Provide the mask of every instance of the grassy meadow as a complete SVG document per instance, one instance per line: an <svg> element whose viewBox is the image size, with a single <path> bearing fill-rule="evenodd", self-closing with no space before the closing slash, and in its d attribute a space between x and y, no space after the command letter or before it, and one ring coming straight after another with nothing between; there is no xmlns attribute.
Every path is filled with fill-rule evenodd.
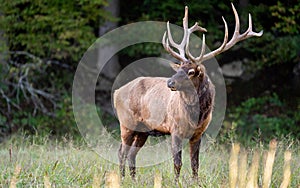
<svg viewBox="0 0 300 188"><path fill-rule="evenodd" d="M118 165L107 161L99 157L96 153L89 149L83 141L75 141L64 139L57 141L46 137L30 136L15 136L0 145L0 183L0 187L107 187L109 182L107 175L115 171L118 175ZM191 178L191 172L188 151L183 151L183 166L180 179L179 187L230 187L232 182L229 177L233 170L229 171L229 161L234 163L234 160L242 161L240 156L235 159L231 155L231 144L223 145L212 143L208 149L200 154L199 182L194 182ZM292 158L290 162L290 182L289 187L300 187L300 145L290 140L278 141L276 150L270 187L280 187L283 177L284 168L288 169L284 163L284 152L288 149L292 154ZM171 159L156 166L139 168L137 170L137 178L136 183L132 181L128 174L128 169L126 169L126 177L122 182L121 187L152 187L160 183L162 187L177 187L174 182L173 163ZM260 159L258 163L258 173L256 181L260 188L263 183L263 168L267 157L266 152L269 146L260 144L251 148L241 149L247 156L243 163L245 168L251 171L251 162L254 151L259 152Z"/></svg>

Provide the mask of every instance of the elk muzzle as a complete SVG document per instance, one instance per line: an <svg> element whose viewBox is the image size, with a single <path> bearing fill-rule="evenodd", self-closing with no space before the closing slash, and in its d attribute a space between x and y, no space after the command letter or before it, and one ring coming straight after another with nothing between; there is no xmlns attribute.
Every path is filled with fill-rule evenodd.
<svg viewBox="0 0 300 188"><path fill-rule="evenodd" d="M192 84L191 80L189 78L183 69L179 69L176 74L173 75L167 82L167 86L173 91L180 91L190 89L192 89L193 87L191 88Z"/></svg>
<svg viewBox="0 0 300 188"><path fill-rule="evenodd" d="M175 82L171 77L167 82L167 86L173 91L176 91Z"/></svg>

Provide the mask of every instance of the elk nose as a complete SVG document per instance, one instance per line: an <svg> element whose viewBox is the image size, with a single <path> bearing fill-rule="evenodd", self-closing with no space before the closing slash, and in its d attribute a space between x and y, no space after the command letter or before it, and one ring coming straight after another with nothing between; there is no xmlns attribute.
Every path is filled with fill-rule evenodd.
<svg viewBox="0 0 300 188"><path fill-rule="evenodd" d="M167 82L167 86L170 88L174 88L175 86L175 81L174 81L171 79L170 78Z"/></svg>

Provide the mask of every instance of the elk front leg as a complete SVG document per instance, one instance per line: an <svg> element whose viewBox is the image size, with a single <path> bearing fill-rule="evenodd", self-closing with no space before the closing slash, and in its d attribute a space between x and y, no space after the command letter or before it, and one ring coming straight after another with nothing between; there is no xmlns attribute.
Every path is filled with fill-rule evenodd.
<svg viewBox="0 0 300 188"><path fill-rule="evenodd" d="M178 182L179 177L182 164L182 139L179 137L175 135L172 135L172 151L174 164L175 176L175 181Z"/></svg>
<svg viewBox="0 0 300 188"><path fill-rule="evenodd" d="M198 176L199 160L199 151L201 142L201 138L197 140L190 139L190 143L189 141L190 147L190 154L191 166L194 180L198 180Z"/></svg>
<svg viewBox="0 0 300 188"><path fill-rule="evenodd" d="M142 147L145 143L148 137L148 134L143 132L144 133L137 133L137 134L134 139L134 141L130 150L129 149L128 158L128 163L130 171L130 176L131 174L132 179L135 179L136 169L136 156L138 152Z"/></svg>

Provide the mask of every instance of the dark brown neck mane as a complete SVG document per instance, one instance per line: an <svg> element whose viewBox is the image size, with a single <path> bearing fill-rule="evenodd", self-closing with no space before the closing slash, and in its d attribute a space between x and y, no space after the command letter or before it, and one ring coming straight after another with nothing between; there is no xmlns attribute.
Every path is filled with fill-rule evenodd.
<svg viewBox="0 0 300 188"><path fill-rule="evenodd" d="M207 75L205 75L203 79L203 80L198 88L197 95L198 93L199 101L199 109L200 107L198 126L202 124L203 122L208 116L213 109L213 108L215 93L214 85L212 83L209 79Z"/></svg>

